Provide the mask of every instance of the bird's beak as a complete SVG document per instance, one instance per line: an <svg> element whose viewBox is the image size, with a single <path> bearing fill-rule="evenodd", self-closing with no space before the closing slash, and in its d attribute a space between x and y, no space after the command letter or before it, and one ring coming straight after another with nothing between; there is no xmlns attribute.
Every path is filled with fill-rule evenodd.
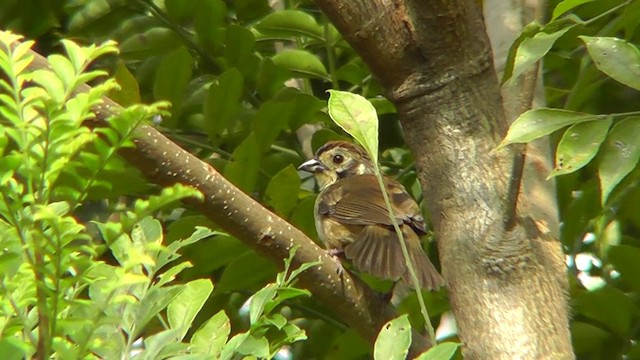
<svg viewBox="0 0 640 360"><path fill-rule="evenodd" d="M298 167L298 170L301 170L312 173L320 172L326 170L326 169L322 163L318 160L314 158L311 159L305 162Z"/></svg>

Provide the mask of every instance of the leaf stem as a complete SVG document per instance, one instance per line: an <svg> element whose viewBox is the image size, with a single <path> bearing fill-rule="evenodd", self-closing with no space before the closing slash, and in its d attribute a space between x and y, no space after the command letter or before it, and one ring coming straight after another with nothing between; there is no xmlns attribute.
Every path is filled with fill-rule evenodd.
<svg viewBox="0 0 640 360"><path fill-rule="evenodd" d="M424 300L416 273L414 269L413 263L409 255L408 249L402 232L398 224L390 202L390 198L387 192L378 164L375 162L375 175L383 195L386 207L389 213L389 217L399 240L404 258L416 293L422 315L425 321L425 326L427 329L431 344L436 345L435 333Z"/></svg>

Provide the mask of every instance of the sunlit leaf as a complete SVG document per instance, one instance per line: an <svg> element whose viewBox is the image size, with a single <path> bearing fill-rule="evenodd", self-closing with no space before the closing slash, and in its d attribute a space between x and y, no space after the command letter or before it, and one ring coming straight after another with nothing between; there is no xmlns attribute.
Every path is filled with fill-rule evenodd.
<svg viewBox="0 0 640 360"><path fill-rule="evenodd" d="M382 328L376 340L374 348L374 359L379 360L402 360L406 359L411 341L411 328L408 317L406 314L386 323Z"/></svg>
<svg viewBox="0 0 640 360"><path fill-rule="evenodd" d="M230 321L223 309L205 322L194 334L191 339L191 344L195 350L206 355L216 358L221 351L226 342L231 330Z"/></svg>
<svg viewBox="0 0 640 360"><path fill-rule="evenodd" d="M599 37L579 36L585 42L588 51L595 64L599 69L610 77L621 83L640 91L640 50L632 44L624 40L611 37Z"/></svg>
<svg viewBox="0 0 640 360"><path fill-rule="evenodd" d="M271 58L276 65L282 66L303 77L317 78L328 81L330 80L326 68L317 56L309 52L302 50L288 50L279 53Z"/></svg>
<svg viewBox="0 0 640 360"><path fill-rule="evenodd" d="M549 24L542 29L538 23L533 23L525 27L521 36L515 41L510 50L509 56L502 81L503 83L513 78L516 78L532 65L544 57L549 51L555 42L574 26L571 25L555 30L558 26L554 24Z"/></svg>
<svg viewBox="0 0 640 360"><path fill-rule="evenodd" d="M595 0L563 0L554 8L552 16L552 21L576 7L580 6L580 5L594 1Z"/></svg>
<svg viewBox="0 0 640 360"><path fill-rule="evenodd" d="M372 104L363 97L353 93L335 90L329 90L330 96L328 104L329 113L333 120L342 128L364 146L375 164L378 160L378 120L376 111Z"/></svg>
<svg viewBox="0 0 640 360"><path fill-rule="evenodd" d="M526 143L551 133L564 127L578 123L596 120L600 118L599 116L590 114L580 113L566 110L546 108L539 108L537 109L529 110L518 117L511 126L505 138L499 146L503 146L514 143Z"/></svg>
<svg viewBox="0 0 640 360"><path fill-rule="evenodd" d="M261 20L255 27L261 33L268 36L285 38L293 36L306 36L318 39L323 39L323 29L317 23L314 17L305 12L297 10L281 10L268 15Z"/></svg>
<svg viewBox="0 0 640 360"><path fill-rule="evenodd" d="M194 280L186 284L184 290L167 306L167 318L172 329L179 329L178 338L182 339L189 329L198 313L213 290L213 285L209 279L200 279Z"/></svg>
<svg viewBox="0 0 640 360"><path fill-rule="evenodd" d="M555 167L549 176L550 177L571 173L583 167L593 159L599 150L602 143L605 139L609 128L612 122L611 118L600 120L592 121L575 124L566 130L556 150Z"/></svg>
<svg viewBox="0 0 640 360"><path fill-rule="evenodd" d="M613 190L636 166L640 157L640 143L637 142L640 137L640 117L633 117L622 120L614 125L610 132L606 141L602 147L602 156L599 167L598 172L601 188L601 202L604 204Z"/></svg>
<svg viewBox="0 0 640 360"><path fill-rule="evenodd" d="M416 360L448 360L453 359L458 350L462 344L453 342L444 342L438 344L430 349L425 353L421 354Z"/></svg>

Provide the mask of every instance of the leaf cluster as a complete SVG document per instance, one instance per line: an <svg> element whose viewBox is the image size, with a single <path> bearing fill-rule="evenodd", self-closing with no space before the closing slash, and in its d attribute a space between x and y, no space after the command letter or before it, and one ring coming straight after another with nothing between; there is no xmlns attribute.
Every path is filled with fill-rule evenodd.
<svg viewBox="0 0 640 360"><path fill-rule="evenodd" d="M640 269L636 265L639 256L638 179L640 112L636 99L640 90L640 51L637 45L640 41L640 1L606 1L566 0L552 3L549 8L549 21L546 25L530 24L513 45L509 56L510 64L502 81L508 81L522 73L536 61L542 60L546 95L549 107L534 109L524 113L514 122L502 144L526 143L548 135L555 147L555 167L548 176L557 180L559 209L562 223L561 233L571 277L573 306L575 313L572 323L574 349L579 357L600 358L636 357L640 348L636 344L640 305L637 301L638 288L636 284Z"/></svg>

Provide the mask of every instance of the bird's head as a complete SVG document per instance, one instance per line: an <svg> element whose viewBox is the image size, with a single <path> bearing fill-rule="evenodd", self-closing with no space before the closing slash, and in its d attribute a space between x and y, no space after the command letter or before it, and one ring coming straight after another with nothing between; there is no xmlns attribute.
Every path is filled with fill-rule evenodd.
<svg viewBox="0 0 640 360"><path fill-rule="evenodd" d="M355 175L370 174L374 172L374 166L367 152L361 147L352 143L344 141L329 141L318 149L314 157L300 165L297 169L313 173L316 177L320 190L334 183L340 179Z"/></svg>

